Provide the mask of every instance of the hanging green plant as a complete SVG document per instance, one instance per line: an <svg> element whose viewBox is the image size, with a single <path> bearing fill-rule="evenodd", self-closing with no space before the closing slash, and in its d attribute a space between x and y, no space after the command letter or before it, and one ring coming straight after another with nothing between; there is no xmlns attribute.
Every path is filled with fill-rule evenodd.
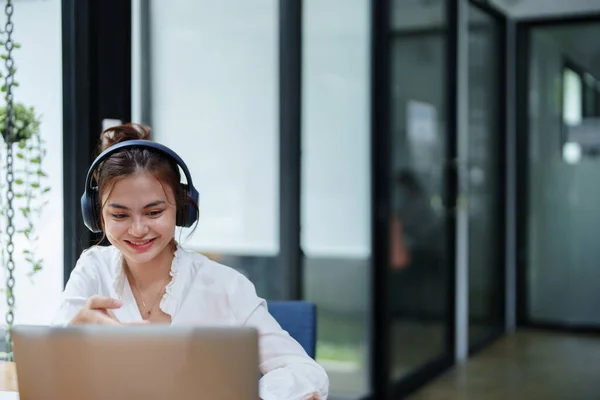
<svg viewBox="0 0 600 400"><path fill-rule="evenodd" d="M20 85L15 80L16 71L12 53L21 46L12 40L13 24L12 20L13 8L13 0L7 0L5 6L6 21L4 29L0 33L4 40L0 44L4 52L0 54L0 59L4 60L4 70L0 69L0 78L4 78L4 84L0 87L0 91L4 94L5 105L0 107L0 132L4 143L0 148L0 253L2 264L6 272L6 282L5 291L8 308L6 316L6 359L12 360L12 339L11 332L14 319L15 298L13 289L15 284L14 272L17 259L15 252L20 253L24 262L31 266L27 274L31 277L43 269L43 260L37 256L38 236L35 229L42 211L47 202L44 198L51 188L42 184L47 175L42 167L46 151L40 132L41 119L34 109L23 104L14 102L14 89Z"/></svg>
<svg viewBox="0 0 600 400"><path fill-rule="evenodd" d="M43 269L43 260L36 256L38 237L35 233L36 219L40 217L42 211L47 202L43 196L50 191L50 187L43 186L43 180L48 176L42 168L42 162L46 154L44 143L39 130L41 122L33 107L28 108L21 104L17 104L13 107L14 112L13 166L13 201L12 208L22 215L24 222L20 224L15 224L16 233L25 237L27 246L20 248L24 261L31 265L27 275L32 276ZM0 126L6 126L7 111L5 107L0 107ZM6 208L0 205L0 215L6 217ZM8 143L6 129L1 132L5 142ZM0 188L5 189L6 185L4 181L0 181Z"/></svg>

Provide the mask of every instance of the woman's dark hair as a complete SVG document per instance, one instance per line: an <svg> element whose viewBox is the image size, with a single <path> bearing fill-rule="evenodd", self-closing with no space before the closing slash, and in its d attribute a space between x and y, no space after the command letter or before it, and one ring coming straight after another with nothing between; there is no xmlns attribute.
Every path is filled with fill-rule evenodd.
<svg viewBox="0 0 600 400"><path fill-rule="evenodd" d="M184 206L189 204L193 206L198 214L198 205L187 195L185 190L181 185L181 175L177 163L172 159L159 152L149 148L136 148L123 149L111 155L97 167L94 176L98 186L98 198L101 203L104 194L111 191L118 180L136 173L143 172L151 174L163 185L170 187L175 197L177 214L187 217L183 212ZM130 140L152 140L151 129L144 125L130 123L109 128L101 132L98 154L118 143ZM104 228L104 221L101 212L102 225Z"/></svg>

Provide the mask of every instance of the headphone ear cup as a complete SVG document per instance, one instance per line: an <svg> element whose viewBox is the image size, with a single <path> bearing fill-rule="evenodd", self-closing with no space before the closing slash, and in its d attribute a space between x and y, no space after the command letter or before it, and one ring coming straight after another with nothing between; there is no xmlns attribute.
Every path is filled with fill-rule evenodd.
<svg viewBox="0 0 600 400"><path fill-rule="evenodd" d="M99 213L98 192L97 188L88 188L84 193L81 198L81 206L83 221L90 231L97 233L102 231L102 229L99 217Z"/></svg>
<svg viewBox="0 0 600 400"><path fill-rule="evenodd" d="M187 202L186 204L187 196L187 185L186 185L182 183L180 184L181 188L180 187L182 195L183 193L182 203L181 205L177 207L176 220L176 225L178 226L185 227L186 218L187 214Z"/></svg>
<svg viewBox="0 0 600 400"><path fill-rule="evenodd" d="M90 192L90 202L92 214L93 221L93 225L95 229L95 232L101 232L102 230L100 204L98 197L98 188L94 187Z"/></svg>
<svg viewBox="0 0 600 400"><path fill-rule="evenodd" d="M195 190L191 191L187 184L181 183L181 189L184 194L185 199L183 205L177 209L176 224L177 226L186 227L191 227L196 221L197 217L196 213L196 209L193 203L197 204L198 198L197 192ZM189 202L190 199L192 203Z"/></svg>

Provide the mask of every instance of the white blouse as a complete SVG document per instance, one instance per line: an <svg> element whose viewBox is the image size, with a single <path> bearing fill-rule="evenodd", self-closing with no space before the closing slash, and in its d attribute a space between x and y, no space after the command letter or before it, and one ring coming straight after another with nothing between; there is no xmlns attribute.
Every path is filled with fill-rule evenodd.
<svg viewBox="0 0 600 400"><path fill-rule="evenodd" d="M329 380L325 370L309 356L299 344L285 332L268 312L265 300L257 296L254 285L245 277L233 269L215 262L200 254L183 250L178 246L173 260L170 274L172 278L160 303L161 310L171 316L172 325L178 324L244 326L254 327L259 331L260 369L264 375L259 384L261 398L266 400L327 399ZM64 325L68 324L91 296L97 294L122 300L122 307L112 311L121 322L138 322L142 319L124 271L120 252L112 246L105 247L97 246L84 251L78 261L63 292L60 306L53 324Z"/></svg>

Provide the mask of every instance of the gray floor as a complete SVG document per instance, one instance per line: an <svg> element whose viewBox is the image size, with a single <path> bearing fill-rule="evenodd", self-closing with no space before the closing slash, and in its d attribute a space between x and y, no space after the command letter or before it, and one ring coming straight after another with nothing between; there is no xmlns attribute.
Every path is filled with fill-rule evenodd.
<svg viewBox="0 0 600 400"><path fill-rule="evenodd" d="M503 338L469 360L465 364L455 368L413 396L411 400L466 400L495 399L592 400L600 399L600 335L579 335L528 330L521 330L514 334Z"/></svg>

